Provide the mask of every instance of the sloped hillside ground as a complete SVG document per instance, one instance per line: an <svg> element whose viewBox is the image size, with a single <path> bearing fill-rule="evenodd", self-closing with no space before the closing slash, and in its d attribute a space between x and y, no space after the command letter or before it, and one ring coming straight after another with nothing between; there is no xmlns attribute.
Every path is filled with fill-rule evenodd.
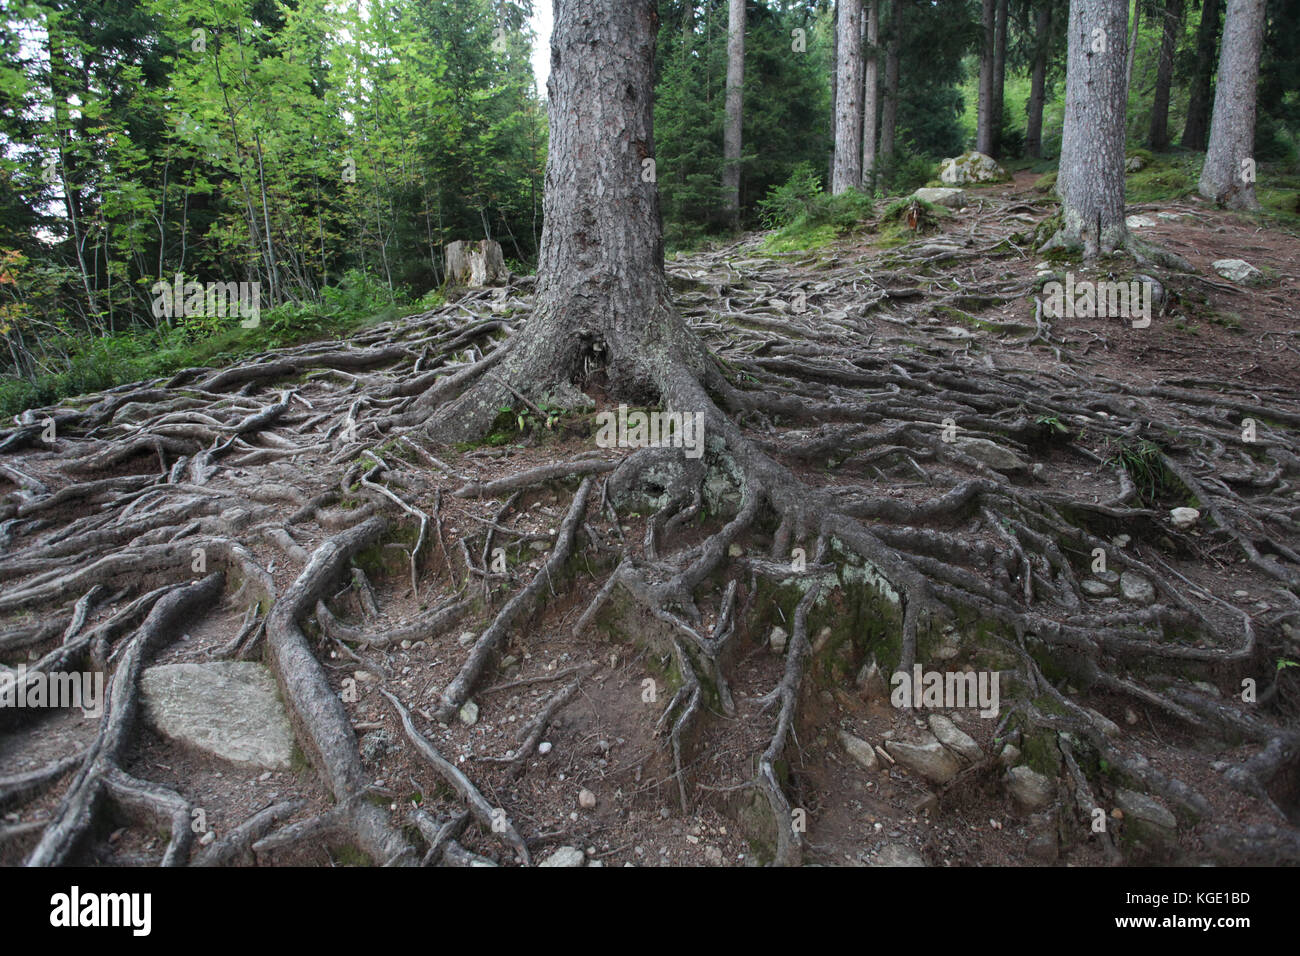
<svg viewBox="0 0 1300 956"><path fill-rule="evenodd" d="M708 498L657 514L621 503L613 469L629 449L598 447L594 417L538 407L505 415L481 445L426 447L419 429L464 371L529 316L533 280L467 293L443 308L337 342L280 351L229 369L196 369L36 411L0 439L0 662L33 673L104 670L112 693L103 713L11 707L0 712L0 860L125 865L187 862L330 865L364 862L358 831L399 833L390 862L512 865L524 858L562 865L752 865L771 861L788 826L808 863L913 865L1296 862L1300 821L1298 578L1300 371L1294 238L1190 200L1130 211L1153 220L1141 233L1190 260L1196 276L1115 261L1095 270L1035 256L1033 233L1053 207L1024 180L970 193L970 204L888 248L871 227L816 253L765 254L761 236L668 263L678 305L721 358L730 381L767 402L740 424L807 484L833 491L882 543L969 608L913 635L923 671L998 673L999 710L893 706L886 682L904 647L904 615L884 575L802 529L754 520L726 544L729 560L695 591L698 621L653 614L606 581L624 559L652 574L683 565L734 516L741 494L715 473ZM1155 277L1162 289L1149 328L1118 318L1049 318L1035 308L1035 290L1070 270L1076 279ZM768 760L792 809L786 822L754 783L788 713L798 716ZM1264 271L1264 285L1246 288L1214 275L1212 261L1240 256ZM448 712L445 688L465 678L470 703ZM294 738L272 739L283 707ZM721 665L699 679L700 647ZM797 686L798 711L777 705ZM595 388L597 410L617 404Z"/></svg>

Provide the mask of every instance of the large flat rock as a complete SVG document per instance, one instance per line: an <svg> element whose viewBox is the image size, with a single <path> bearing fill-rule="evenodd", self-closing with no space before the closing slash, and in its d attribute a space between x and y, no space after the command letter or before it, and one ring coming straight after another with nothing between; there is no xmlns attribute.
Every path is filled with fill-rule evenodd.
<svg viewBox="0 0 1300 956"><path fill-rule="evenodd" d="M249 662L213 662L161 665L145 669L141 681L141 696L145 718L161 735L234 764L274 770L290 769L294 738L272 674L263 665Z"/></svg>

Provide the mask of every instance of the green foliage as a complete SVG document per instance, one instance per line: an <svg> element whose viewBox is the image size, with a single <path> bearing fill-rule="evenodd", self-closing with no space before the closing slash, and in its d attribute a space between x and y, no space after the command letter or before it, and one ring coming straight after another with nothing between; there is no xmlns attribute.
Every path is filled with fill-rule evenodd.
<svg viewBox="0 0 1300 956"><path fill-rule="evenodd" d="M1130 154L1145 154L1142 158L1151 157L1144 169L1128 174L1126 178L1126 202L1131 203L1152 203L1176 199L1196 191L1203 156L1199 154L1176 153L1153 155L1144 150L1135 150Z"/></svg>
<svg viewBox="0 0 1300 956"><path fill-rule="evenodd" d="M882 176L891 194L908 194L931 181L935 173L935 161L926 155L907 150L896 152L892 159L881 164Z"/></svg>
<svg viewBox="0 0 1300 956"><path fill-rule="evenodd" d="M93 337L64 335L57 344L62 348L58 370L24 376L0 375L0 414L14 415L28 408L52 405L65 399L127 383L170 375L183 368L228 362L242 356L308 340L342 336L365 325L398 317L398 308L386 286L357 272L346 277L338 288L326 288L320 304L288 304L262 312L260 327L244 330L236 316L216 324L179 321L174 326L140 327Z"/></svg>
<svg viewBox="0 0 1300 956"><path fill-rule="evenodd" d="M1163 459L1163 455L1158 445L1146 440L1133 441L1123 440L1113 441L1107 438L1107 447L1113 447L1113 455L1106 463L1113 467L1122 468L1130 477L1142 502L1152 506L1165 495L1178 494L1184 491L1182 484L1168 468Z"/></svg>
<svg viewBox="0 0 1300 956"><path fill-rule="evenodd" d="M806 164L799 164L785 183L772 189L758 205L764 225L777 231L767 240L767 248L774 252L817 248L830 242L837 236L857 226L872 213L872 199L858 190L849 190L838 195L826 194L819 176Z"/></svg>
<svg viewBox="0 0 1300 956"><path fill-rule="evenodd" d="M725 3L696 4L665 0L659 4L660 30L658 39L655 117L657 174L666 245L671 249L688 248L728 231L721 181L725 100L727 7ZM762 5L750 3L747 10L741 198L742 225L753 225L759 218L758 200L800 163L823 164L829 151L830 102L826 79L829 63L826 24L803 4ZM804 29L808 47L802 54L791 51L791 30Z"/></svg>
<svg viewBox="0 0 1300 956"><path fill-rule="evenodd" d="M0 283L0 374L46 377L86 366L92 350L69 347L69 337L112 338L166 325L154 311L151 287L183 273L187 280L258 282L264 316L278 337L325 332L338 317L389 306L441 286L441 246L454 239L497 238L514 261L525 265L536 255L546 138L544 117L531 72L530 0L378 0L362 5L302 0L286 5L240 0L222 4L218 16L201 0L132 0L104 5L81 0L36 0L7 8L0 57L0 248L11 283ZM192 315L171 323L189 344L219 335L226 324L221 317Z"/></svg>

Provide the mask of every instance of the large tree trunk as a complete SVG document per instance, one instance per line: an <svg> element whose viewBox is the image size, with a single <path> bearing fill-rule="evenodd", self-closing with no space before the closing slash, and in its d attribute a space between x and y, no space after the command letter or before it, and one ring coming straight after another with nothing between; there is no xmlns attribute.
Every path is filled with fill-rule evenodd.
<svg viewBox="0 0 1300 956"><path fill-rule="evenodd" d="M1169 144L1168 119L1173 63L1181 31L1184 8L1183 0L1166 0L1162 9L1163 23L1162 40L1147 145L1153 150L1166 150Z"/></svg>
<svg viewBox="0 0 1300 956"><path fill-rule="evenodd" d="M1127 23L1127 0L1072 0L1069 13L1067 73L1063 136L1058 182L1062 203L1062 229L1056 240L1070 247L1081 246L1086 259L1114 251L1127 243L1124 194L1125 176L1125 30Z"/></svg>
<svg viewBox="0 0 1300 956"><path fill-rule="evenodd" d="M578 407L588 402L578 391L593 382L630 399L644 400L661 397L662 369L671 364L716 377L716 365L671 305L663 265L662 226L654 168L653 111L654 50L658 23L655 0L560 0L556 3L548 88L550 133L535 312L525 328L511 339L497 368L441 411L428 430L437 440L462 440L482 434L504 406L516 404L516 393L543 398L556 407Z"/></svg>
<svg viewBox="0 0 1300 956"><path fill-rule="evenodd" d="M1007 43L1008 37L1008 0L999 0L996 13L993 67L993 83L990 113L993 156L1002 156L1002 127Z"/></svg>
<svg viewBox="0 0 1300 956"><path fill-rule="evenodd" d="M903 7L902 0L892 0L890 14L890 36L886 54L884 92L881 114L880 146L878 154L878 164L886 166L892 165L894 155L899 86Z"/></svg>
<svg viewBox="0 0 1300 956"><path fill-rule="evenodd" d="M838 49L839 35L837 23L837 15L833 13L831 17L830 93L830 110L829 139L831 146L827 159L827 182L832 182L834 177L835 159L835 146L837 127L836 106L838 94Z"/></svg>
<svg viewBox="0 0 1300 956"><path fill-rule="evenodd" d="M1031 79L1031 91L1027 106L1027 127L1025 145L1025 155L1034 158L1042 158L1042 121L1046 95L1046 75L1049 55L1052 7L1056 0L1039 0L1035 22L1035 51Z"/></svg>
<svg viewBox="0 0 1300 956"><path fill-rule="evenodd" d="M996 0L982 0L982 35L978 92L976 150L990 156L994 149L992 112L994 93L994 51L996 44Z"/></svg>
<svg viewBox="0 0 1300 956"><path fill-rule="evenodd" d="M836 120L832 193L837 194L860 185L862 178L861 160L862 120L861 100L863 89L862 34L861 26L862 0L840 0L837 11L837 30L838 38L835 116Z"/></svg>
<svg viewBox="0 0 1300 956"><path fill-rule="evenodd" d="M1207 152L1199 184L1199 193L1232 208L1244 209L1259 208L1255 193L1253 163L1257 86L1265 21L1265 0L1228 0L1217 86Z"/></svg>
<svg viewBox="0 0 1300 956"><path fill-rule="evenodd" d="M723 181L725 206L729 225L738 230L740 223L740 198L744 67L745 0L730 0L727 51L728 60L726 84L726 124L724 134L724 162Z"/></svg>
<svg viewBox="0 0 1300 956"><path fill-rule="evenodd" d="M1212 78L1216 55L1220 16L1222 9L1222 0L1203 0L1198 35L1196 62L1189 90L1189 101L1181 145L1186 149L1202 150L1206 148L1209 123L1209 114L1212 92Z"/></svg>
<svg viewBox="0 0 1300 956"><path fill-rule="evenodd" d="M873 190L875 183L875 176L878 114L879 110L878 87L879 60L878 53L879 31L879 0L867 0L866 21L862 155L862 185L868 190Z"/></svg>

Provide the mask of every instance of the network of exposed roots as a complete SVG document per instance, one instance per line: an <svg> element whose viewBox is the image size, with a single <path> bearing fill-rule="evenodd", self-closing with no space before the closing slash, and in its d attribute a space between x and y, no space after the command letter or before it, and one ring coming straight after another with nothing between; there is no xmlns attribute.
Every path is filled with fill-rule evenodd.
<svg viewBox="0 0 1300 956"><path fill-rule="evenodd" d="M597 663L510 675L495 674L518 634L562 627L577 637L639 639L628 621L644 623L642 655L670 658L656 725L669 766L656 792L680 807L747 789L769 808L775 862L798 863L805 842L787 769L814 670L848 677L873 660L888 673L926 664L945 628L979 633L978 663L1016 673L998 719L998 741L1050 740L1067 812L1110 859L1121 858L1113 838L1088 826L1117 783L1156 795L1200 828L1216 858L1273 861L1300 859L1295 794L1300 779L1297 683L1278 661L1299 657L1292 625L1300 625L1300 457L1294 437L1300 402L1285 390L1210 379L1145 384L1108 377L1085 357L1106 345L1036 315L1018 236L1043 217L1040 207L990 199L945 233L917 239L882 256L762 255L753 241L670 263L677 308L718 359L721 376L712 383L670 367L670 405L704 411L708 452L696 462L677 449L598 449L590 415L544 408L521 382L491 442L449 449L426 440L440 407L492 370L533 307L533 280L467 293L435 311L367 329L347 343L286 348L220 369L194 369L30 413L0 438L0 659L34 674L90 669L108 673L109 703L88 744L0 780L3 844L44 866L94 858L106 812L169 832L163 864L264 861L302 841L348 841L376 863L472 865L493 840L525 864L543 840L511 816L511 782L525 777L548 725L598 673ZM239 612L235 632L172 659L264 661L272 671L329 807L275 802L198 848L191 823L195 797L129 772L126 755L140 726L139 676L154 658L218 607ZM434 808L377 801L357 748L356 706L341 689L360 667L416 758L448 798ZM551 686L508 750L468 766L439 752L434 733L487 687ZM1196 736L1232 742L1243 757L1217 781L1185 780L1157 769L1118 726L1133 707ZM754 622L782 621L790 639L761 693L733 691L735 663L766 638ZM762 744L712 777L695 747L702 733L738 727ZM1155 588L1150 604L1085 589L1101 554L1107 571L1141 576ZM394 655L417 644L438 658L438 686L399 677ZM1240 790L1254 817L1215 823L1207 786ZM39 711L1 710L6 737L43 732ZM1172 526L1168 509L1192 503L1202 515L1193 531ZM1005 323L975 316L1006 305L1033 317ZM541 500L557 503L552 528L528 520ZM849 621L847 640L824 638L834 621ZM377 606L392 602L408 611L399 622ZM605 409L619 397L588 388ZM1247 581L1254 603L1233 598Z"/></svg>

